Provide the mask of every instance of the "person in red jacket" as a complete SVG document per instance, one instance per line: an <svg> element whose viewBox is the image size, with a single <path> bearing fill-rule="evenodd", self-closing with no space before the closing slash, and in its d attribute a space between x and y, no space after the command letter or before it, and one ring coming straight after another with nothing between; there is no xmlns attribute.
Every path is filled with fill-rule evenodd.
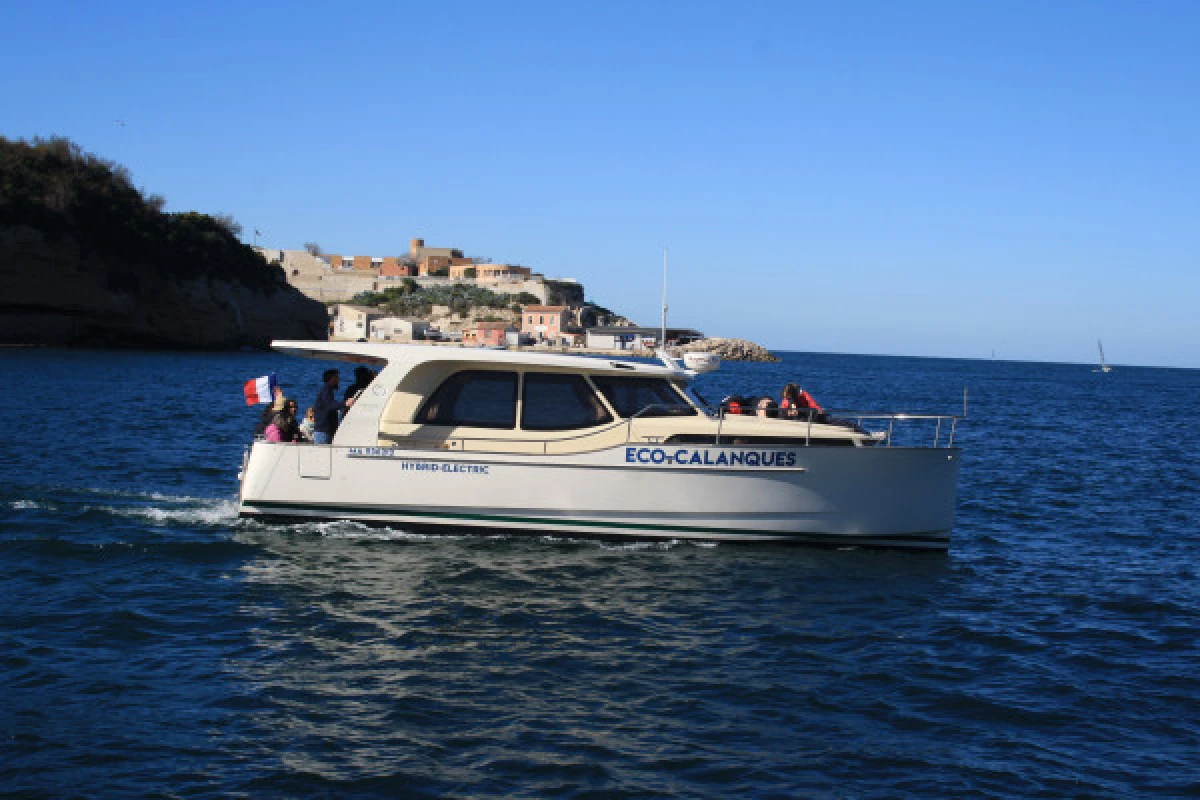
<svg viewBox="0 0 1200 800"><path fill-rule="evenodd" d="M823 415L823 409L808 392L800 388L794 383L789 383L783 388L780 406L782 416L786 418L807 420L811 417L816 420Z"/></svg>

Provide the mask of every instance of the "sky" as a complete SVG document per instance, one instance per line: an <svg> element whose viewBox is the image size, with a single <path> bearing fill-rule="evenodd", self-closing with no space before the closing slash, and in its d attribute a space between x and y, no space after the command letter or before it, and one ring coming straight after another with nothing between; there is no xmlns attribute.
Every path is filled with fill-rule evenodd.
<svg viewBox="0 0 1200 800"><path fill-rule="evenodd" d="M294 249L316 241L326 252L384 256L407 252L409 238L583 282L588 299L649 326L660 323L664 249L668 250L669 325L752 340L776 350L1092 362L1100 338L1110 363L1200 368L1200 5L1192 1L713 2L161 3L37 4L0 0L5 46L0 54L0 134L13 140L58 135L130 169L136 184L167 199L167 210L231 214L263 246Z"/></svg>

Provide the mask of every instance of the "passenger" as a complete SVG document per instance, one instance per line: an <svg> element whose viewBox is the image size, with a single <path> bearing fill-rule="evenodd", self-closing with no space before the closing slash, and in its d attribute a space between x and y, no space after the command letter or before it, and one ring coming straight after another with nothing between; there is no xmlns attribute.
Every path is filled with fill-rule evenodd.
<svg viewBox="0 0 1200 800"><path fill-rule="evenodd" d="M788 419L796 419L800 417L799 407L799 387L794 383L788 383L783 387L779 406L781 417Z"/></svg>
<svg viewBox="0 0 1200 800"><path fill-rule="evenodd" d="M296 418L297 406L295 400L287 399L283 407L273 418L271 423L266 427L266 437L268 441L277 442L294 442L303 440L299 423Z"/></svg>
<svg viewBox="0 0 1200 800"><path fill-rule="evenodd" d="M773 418L778 416L778 410L775 401L769 397L762 397L757 404L756 409L758 417L769 418Z"/></svg>
<svg viewBox="0 0 1200 800"><path fill-rule="evenodd" d="M800 389L799 396L800 409L803 411L810 411L819 417L824 417L824 413L822 408L806 390Z"/></svg>
<svg viewBox="0 0 1200 800"><path fill-rule="evenodd" d="M780 407L785 418L807 420L811 418L818 421L825 416L822 408L808 392L800 388L794 383L787 383L783 389Z"/></svg>
<svg viewBox="0 0 1200 800"><path fill-rule="evenodd" d="M255 428L254 433L256 437L265 435L266 429L276 415L282 410L285 401L283 389L275 385L273 402L267 405L263 410L259 421Z"/></svg>
<svg viewBox="0 0 1200 800"><path fill-rule="evenodd" d="M356 397L369 385L376 375L374 371L364 366L359 366L354 369L355 381L347 389L344 394L344 399L351 399Z"/></svg>
<svg viewBox="0 0 1200 800"><path fill-rule="evenodd" d="M727 415L740 415L745 413L746 404L744 398L737 396L727 396L722 401L721 405Z"/></svg>
<svg viewBox="0 0 1200 800"><path fill-rule="evenodd" d="M313 444L330 444L339 424L339 412L347 410L353 405L353 399L337 401L335 397L335 391L338 387L340 380L340 375L337 369L328 369L323 372L323 384L318 393L314 406L314 427Z"/></svg>
<svg viewBox="0 0 1200 800"><path fill-rule="evenodd" d="M304 418L299 424L301 433L305 441L312 441L314 432L315 418L314 409L310 406L306 411Z"/></svg>

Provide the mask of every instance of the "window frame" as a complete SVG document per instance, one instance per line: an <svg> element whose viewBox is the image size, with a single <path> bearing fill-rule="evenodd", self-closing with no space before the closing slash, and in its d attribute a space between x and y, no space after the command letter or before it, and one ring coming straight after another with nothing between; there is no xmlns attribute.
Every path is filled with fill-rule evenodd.
<svg viewBox="0 0 1200 800"><path fill-rule="evenodd" d="M529 370L521 372L521 381L518 397L518 423L521 430L539 433L548 433L572 431L585 431L611 424L617 420L612 410L591 380L589 375L572 372L546 372ZM561 378L580 382L596 405L597 409L603 412L604 418L586 425L580 425L549 427L527 427L526 422L526 396L528 381L532 376L545 376L553 378Z"/></svg>
<svg viewBox="0 0 1200 800"><path fill-rule="evenodd" d="M696 416L702 414L669 378L660 376L621 374L594 374L589 376L599 395L611 410L619 419L672 417L677 416ZM669 411L664 408L643 413L644 407L628 415L624 414L615 401L606 394L600 382L605 380L620 381L640 381L648 383L656 381L666 385L679 402L673 405L686 409L686 413Z"/></svg>
<svg viewBox="0 0 1200 800"><path fill-rule="evenodd" d="M474 428L494 430L516 430L520 415L519 406L521 395L521 371L512 370L463 369L452 372L446 376L422 403L413 418L413 424L449 428ZM473 376L484 375L511 376L513 380L513 396L511 424L481 424L477 422L460 420L440 421L425 419L428 409L438 401L444 388L457 379L460 386L466 383L468 375ZM461 387L454 399L456 406L461 395Z"/></svg>

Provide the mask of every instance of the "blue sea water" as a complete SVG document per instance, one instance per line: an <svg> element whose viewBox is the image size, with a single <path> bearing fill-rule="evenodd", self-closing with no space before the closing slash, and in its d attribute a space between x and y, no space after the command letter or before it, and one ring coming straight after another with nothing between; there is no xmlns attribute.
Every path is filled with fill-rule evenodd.
<svg viewBox="0 0 1200 800"><path fill-rule="evenodd" d="M303 406L311 404L323 364L260 353L202 354L9 350L0 353L0 379L8 388L7 441L0 469L0 793L7 797L562 797L571 798L1200 797L1200 632L1197 371L1121 367L1105 376L1087 366L790 353L780 365L730 364L699 382L703 394L770 393L794 379L830 408L957 413L969 388L969 418L955 432L964 452L956 527L948 553L671 543L618 545L555 538L488 535L433 537L343 523L273 527L235 518L236 473L257 412L240 399L243 381L274 370Z"/></svg>

